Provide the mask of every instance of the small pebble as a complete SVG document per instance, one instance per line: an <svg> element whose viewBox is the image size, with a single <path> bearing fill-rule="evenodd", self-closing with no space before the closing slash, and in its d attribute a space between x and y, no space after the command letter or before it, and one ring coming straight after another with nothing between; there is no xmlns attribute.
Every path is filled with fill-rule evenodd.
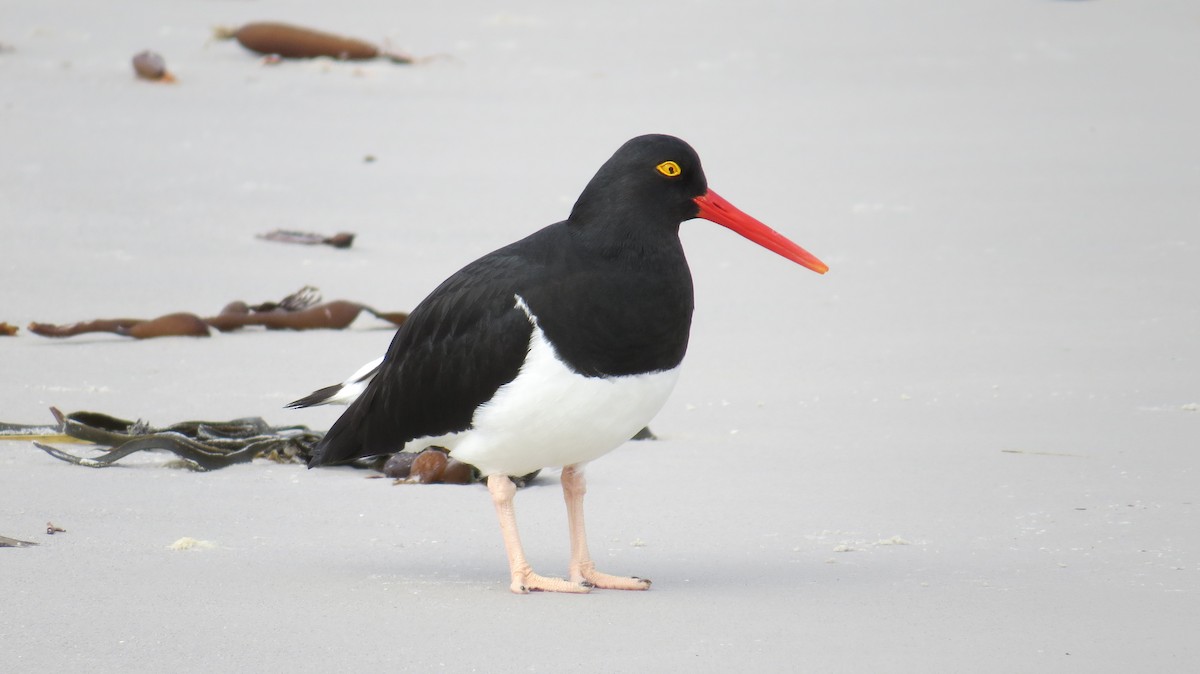
<svg viewBox="0 0 1200 674"><path fill-rule="evenodd" d="M167 69L165 59L159 54L153 51L145 50L135 55L131 61L137 77L151 81L164 82L174 82L175 78Z"/></svg>

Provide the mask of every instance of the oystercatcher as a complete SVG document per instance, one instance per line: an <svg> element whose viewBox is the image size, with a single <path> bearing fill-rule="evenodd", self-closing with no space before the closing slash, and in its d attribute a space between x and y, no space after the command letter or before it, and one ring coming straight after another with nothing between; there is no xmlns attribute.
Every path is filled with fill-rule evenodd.
<svg viewBox="0 0 1200 674"><path fill-rule="evenodd" d="M593 587L638 590L649 588L650 580L599 573L589 556L583 519L584 465L623 444L661 409L675 383L688 343L693 304L692 280L678 233L681 222L698 217L720 224L784 257L822 274L828 267L799 246L738 209L709 189L696 152L680 139L664 135L644 135L626 142L598 171L577 200L568 218L474 261L447 279L416 307L396 333L382 362L370 364L342 385L326 388L294 404L301 406L331 401L345 386L350 405L315 449L309 467L340 463L361 457L440 447L483 472L497 512L509 561L512 592L546 591L587 592ZM510 477L547 467L562 467L561 481L567 507L571 552L567 579L538 576L526 560L517 530Z"/></svg>

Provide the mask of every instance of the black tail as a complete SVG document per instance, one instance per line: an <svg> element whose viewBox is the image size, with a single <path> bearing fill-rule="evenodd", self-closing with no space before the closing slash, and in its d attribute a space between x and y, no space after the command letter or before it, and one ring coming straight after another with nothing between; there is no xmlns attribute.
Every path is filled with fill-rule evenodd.
<svg viewBox="0 0 1200 674"><path fill-rule="evenodd" d="M362 444L358 437L351 420L352 416L348 409L334 424L313 449L307 463L308 469L320 466L343 464L365 455L361 450Z"/></svg>
<svg viewBox="0 0 1200 674"><path fill-rule="evenodd" d="M353 402L334 423L325 435L314 448L307 464L309 468L326 465L344 464L356 459L371 455L387 453L392 450L371 451L365 446L363 435L369 430L370 419L363 419L375 395L369 391ZM316 391L309 398L319 395L322 391Z"/></svg>
<svg viewBox="0 0 1200 674"><path fill-rule="evenodd" d="M288 408L303 408L327 404L329 400L343 388L343 384L336 384L319 389L304 397L289 403L284 407Z"/></svg>

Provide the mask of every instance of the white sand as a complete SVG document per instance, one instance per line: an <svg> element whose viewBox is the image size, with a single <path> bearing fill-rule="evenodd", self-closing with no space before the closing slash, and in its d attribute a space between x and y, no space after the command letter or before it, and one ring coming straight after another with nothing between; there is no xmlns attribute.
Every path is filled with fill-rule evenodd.
<svg viewBox="0 0 1200 674"><path fill-rule="evenodd" d="M231 299L273 300L306 284L387 310L408 309L454 268L562 216L598 165L628 136L672 132L698 147L714 189L824 258L833 271L819 278L700 220L685 226L698 300L691 352L677 391L653 426L661 442L632 444L592 465L589 513L593 551L608 570L653 578L650 593L512 596L491 505L481 487L395 487L347 469L312 471L262 462L201 475L167 468L153 455L102 471L62 464L24 443L0 442L0 533L41 545L0 551L0 668L6 672L257 671L845 671L849 672L1190 671L1197 661L1200 344L1200 89L1200 10L1194 2L609 2L569 8L563 3L440 3L112 2L9 0L0 13L0 194L2 321L18 324L217 310ZM103 334L55 342L26 333L0 340L0 420L49 422L48 406L145 418L154 423L247 416L326 429L338 410L283 411L284 402L343 377L384 350L391 333L368 321L348 332L240 334L134 342ZM235 44L207 42L211 25L278 18L391 42L414 53L454 55L421 67L317 62L264 67ZM565 514L553 475L517 496L523 531L533 564L547 574L566 570ZM262 243L253 235L276 228L359 234L350 251ZM161 52L180 80L171 87L134 80L128 59L146 47ZM212 544L170 549L185 537Z"/></svg>

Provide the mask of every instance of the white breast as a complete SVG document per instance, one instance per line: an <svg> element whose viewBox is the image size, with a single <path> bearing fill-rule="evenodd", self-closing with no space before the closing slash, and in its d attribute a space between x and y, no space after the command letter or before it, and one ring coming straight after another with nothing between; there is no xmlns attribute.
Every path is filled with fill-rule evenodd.
<svg viewBox="0 0 1200 674"><path fill-rule="evenodd" d="M475 411L471 430L436 438L425 438L409 443L404 449L411 451L432 445L446 447L454 458L474 465L485 475L497 474L522 475L544 467L556 467L588 462L618 447L649 423L665 403L677 380L679 368L651 373L608 378L582 376L571 371L560 359L522 298L517 296L517 306L525 311L533 327L527 357L516 378L498 389L493 398Z"/></svg>

